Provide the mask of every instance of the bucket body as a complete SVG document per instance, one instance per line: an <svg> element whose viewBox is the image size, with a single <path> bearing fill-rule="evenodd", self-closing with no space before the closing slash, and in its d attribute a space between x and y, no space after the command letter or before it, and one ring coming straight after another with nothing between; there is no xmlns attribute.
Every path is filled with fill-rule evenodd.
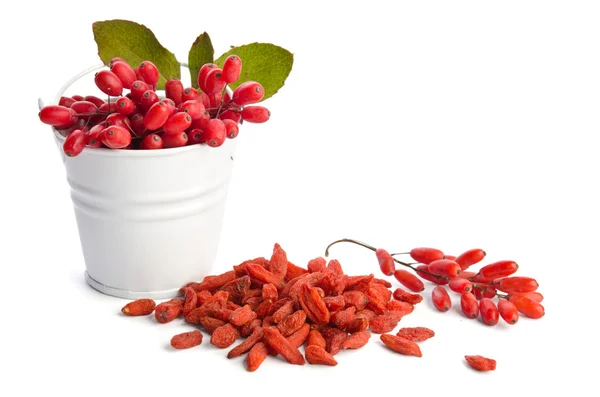
<svg viewBox="0 0 600 397"><path fill-rule="evenodd" d="M190 281L200 280L211 271L217 252L229 182L231 177L235 144L234 140L228 140L224 145L215 149L202 144L179 148L147 151L115 150L87 148L75 158L63 157L75 212L86 269L86 279L91 286L106 294L126 298L146 297L159 299L175 296L181 286ZM56 142L62 154L63 137L55 131Z"/></svg>

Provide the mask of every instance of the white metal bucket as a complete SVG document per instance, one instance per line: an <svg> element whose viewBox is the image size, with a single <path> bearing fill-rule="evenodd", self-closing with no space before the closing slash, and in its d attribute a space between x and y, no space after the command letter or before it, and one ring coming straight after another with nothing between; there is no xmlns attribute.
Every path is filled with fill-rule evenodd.
<svg viewBox="0 0 600 397"><path fill-rule="evenodd" d="M86 280L92 287L105 294L131 299L146 297L158 299L175 296L181 286L190 281L199 280L211 272L216 257L225 207L225 202L232 171L235 140L227 140L224 145L215 149L203 144L171 149L141 151L86 148L75 158L65 157L61 148L65 138L54 129L55 139L64 162L73 202L86 269ZM74 81L97 70L100 66L83 72L66 85L57 96L56 102Z"/></svg>

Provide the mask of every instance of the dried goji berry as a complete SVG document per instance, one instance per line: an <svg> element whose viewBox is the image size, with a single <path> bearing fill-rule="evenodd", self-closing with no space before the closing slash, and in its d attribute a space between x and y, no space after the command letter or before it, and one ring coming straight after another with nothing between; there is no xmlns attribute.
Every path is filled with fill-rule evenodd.
<svg viewBox="0 0 600 397"><path fill-rule="evenodd" d="M239 330L240 336L246 338L251 334L255 327L261 327L262 325L262 320L260 319L255 319L245 324L239 328Z"/></svg>
<svg viewBox="0 0 600 397"><path fill-rule="evenodd" d="M273 327L267 327L263 329L264 333L264 340L268 346L270 346L273 350L279 354L291 364L304 365L305 361L303 356L297 348L291 345L291 343L281 334L277 328Z"/></svg>
<svg viewBox="0 0 600 397"><path fill-rule="evenodd" d="M310 273L321 272L326 268L327 261L323 258L321 257L317 257L317 258L310 260L307 267Z"/></svg>
<svg viewBox="0 0 600 397"><path fill-rule="evenodd" d="M352 306L347 309L338 311L332 314L330 320L331 324L336 326L338 328L344 330L349 326L351 322L355 317L356 308Z"/></svg>
<svg viewBox="0 0 600 397"><path fill-rule="evenodd" d="M346 339L342 344L342 349L357 349L362 347L366 345L370 338L370 333L366 331L357 332L353 333L349 336Z"/></svg>
<svg viewBox="0 0 600 397"><path fill-rule="evenodd" d="M482 320L487 325L493 326L497 324L499 317L499 313L495 303L489 298L482 298L479 303L480 312Z"/></svg>
<svg viewBox="0 0 600 397"><path fill-rule="evenodd" d="M414 294L403 290L400 288L398 288L394 291L393 295L394 299L404 302L409 303L414 305L420 303L423 299L422 295L418 294Z"/></svg>
<svg viewBox="0 0 600 397"><path fill-rule="evenodd" d="M283 279L259 265L253 264L251 263L246 266L246 270L251 277L264 283L269 283L274 284L278 288L283 288L284 286Z"/></svg>
<svg viewBox="0 0 600 397"><path fill-rule="evenodd" d="M364 317L360 317L356 316L348 325L346 329L347 332L351 333L355 333L363 331L367 329L369 325L369 321L368 319Z"/></svg>
<svg viewBox="0 0 600 397"><path fill-rule="evenodd" d="M368 286L374 279L374 274L358 276L346 276L346 291L359 290L363 290L359 287L364 286Z"/></svg>
<svg viewBox="0 0 600 397"><path fill-rule="evenodd" d="M122 313L128 316L134 316L149 315L155 310L156 304L153 299L141 298L143 299L138 299L128 303L121 310Z"/></svg>
<svg viewBox="0 0 600 397"><path fill-rule="evenodd" d="M243 277L241 276L247 275L246 266L247 264L252 263L266 268L269 264L269 260L263 257L258 257L260 258L257 258L245 261L238 265L234 265L233 267L236 274L236 277Z"/></svg>
<svg viewBox="0 0 600 397"><path fill-rule="evenodd" d="M307 338L309 334L310 330L310 324L306 323L304 323L298 330L288 337L287 338L291 345L297 348L298 348L303 345Z"/></svg>
<svg viewBox="0 0 600 397"><path fill-rule="evenodd" d="M388 300L383 297L380 292L371 285L365 292L369 300L368 306L367 307L379 315L382 315L387 309L386 305Z"/></svg>
<svg viewBox="0 0 600 397"><path fill-rule="evenodd" d="M329 311L332 312L338 311L344 309L346 306L346 301L343 296L339 295L337 296L327 296L323 298L324 301Z"/></svg>
<svg viewBox="0 0 600 397"><path fill-rule="evenodd" d="M326 342L323 336L318 330L314 329L310 331L307 341L307 346L318 346L324 349L326 348Z"/></svg>
<svg viewBox="0 0 600 397"><path fill-rule="evenodd" d="M337 361L335 359L332 354L328 353L327 351L322 348L318 346L308 346L305 350L306 359L310 364L315 365L326 365L333 366L337 365Z"/></svg>
<svg viewBox="0 0 600 397"><path fill-rule="evenodd" d="M285 281L288 281L295 278L299 277L308 273L308 270L304 269L301 267L297 266L288 260L287 267L287 271L285 277Z"/></svg>
<svg viewBox="0 0 600 397"><path fill-rule="evenodd" d="M276 325L278 329L284 337L288 337L301 328L306 321L306 315L303 310L299 310L289 315Z"/></svg>
<svg viewBox="0 0 600 397"><path fill-rule="evenodd" d="M263 301L269 300L273 301L273 302L278 300L278 293L277 289L274 284L269 283L262 285L262 297Z"/></svg>
<svg viewBox="0 0 600 397"><path fill-rule="evenodd" d="M396 300L391 300L386 304L386 308L390 311L392 311L401 312L403 315L412 313L414 310L414 305L409 303Z"/></svg>
<svg viewBox="0 0 600 397"><path fill-rule="evenodd" d="M233 325L237 327L241 326L257 318L257 315L248 304L244 306L233 311L229 317L229 322Z"/></svg>
<svg viewBox="0 0 600 397"><path fill-rule="evenodd" d="M221 291L226 291L228 294L228 300L237 304L242 303L243 298L247 296L247 293L250 288L251 284L251 278L246 275L235 279L227 283L220 288Z"/></svg>
<svg viewBox="0 0 600 397"><path fill-rule="evenodd" d="M184 349L193 347L201 344L203 337L202 333L197 330L192 331L183 333L173 336L170 342L171 346L176 349Z"/></svg>
<svg viewBox="0 0 600 397"><path fill-rule="evenodd" d="M156 320L160 323L167 323L173 320L179 316L182 312L183 304L183 300L178 298L177 298L158 304L155 309L155 316Z"/></svg>
<svg viewBox="0 0 600 397"><path fill-rule="evenodd" d="M365 310L358 311L356 314L357 319L358 318L362 317L367 319L369 321L377 316L377 314L371 310L367 309L363 309Z"/></svg>
<svg viewBox="0 0 600 397"><path fill-rule="evenodd" d="M373 333L382 334L390 332L398 325L399 320L393 316L385 315L380 315L369 321L369 327Z"/></svg>
<svg viewBox="0 0 600 397"><path fill-rule="evenodd" d="M216 311L213 316L216 318L226 322L230 322L232 313L235 311L226 308ZM249 312L253 313L252 311Z"/></svg>
<svg viewBox="0 0 600 397"><path fill-rule="evenodd" d="M201 317L198 322L205 330L207 333L212 335L214 331L215 330L220 327L226 324L226 322L221 320L210 317Z"/></svg>
<svg viewBox="0 0 600 397"><path fill-rule="evenodd" d="M287 272L287 266L288 262L286 253L281 247L278 243L275 243L272 255L267 268L268 270L279 278L284 279Z"/></svg>
<svg viewBox="0 0 600 397"><path fill-rule="evenodd" d="M230 359L236 357L237 357L247 352L257 343L262 341L263 337L263 331L262 327L255 327L251 335L241 343L230 351L226 357Z"/></svg>
<svg viewBox="0 0 600 397"><path fill-rule="evenodd" d="M321 279L326 275L322 273L309 273L298 280L291 288L289 292L289 297L293 299L298 304L300 299L300 294L302 286L306 284L313 286ZM279 295L283 295L283 293Z"/></svg>
<svg viewBox="0 0 600 397"><path fill-rule="evenodd" d="M395 269L395 263L393 257L384 249L377 249L375 252L377 258L382 272L384 274L387 276L393 276Z"/></svg>
<svg viewBox="0 0 600 397"><path fill-rule="evenodd" d="M211 344L220 348L226 348L232 345L239 336L237 329L232 326L232 325L228 323L224 325L215 329L211 336L210 344Z"/></svg>
<svg viewBox="0 0 600 397"><path fill-rule="evenodd" d="M271 313L273 323L277 324L285 318L294 312L294 302L289 299L282 299L272 305L271 310L276 310Z"/></svg>
<svg viewBox="0 0 600 397"><path fill-rule="evenodd" d="M273 304L271 300L267 300L262 302L258 305L258 306L255 311L259 319L260 318L261 319L269 315L269 313Z"/></svg>
<svg viewBox="0 0 600 397"><path fill-rule="evenodd" d="M490 371L496 369L496 360L488 358L478 355L465 355L465 359L470 366L474 369L478 371Z"/></svg>
<svg viewBox="0 0 600 397"><path fill-rule="evenodd" d="M344 275L344 273L341 265L339 261L335 259L333 259L328 262L326 269L333 274L340 277Z"/></svg>
<svg viewBox="0 0 600 397"><path fill-rule="evenodd" d="M184 315L185 315L197 308L197 294L193 289L188 287L189 288L185 288L184 293L184 304L182 310Z"/></svg>
<svg viewBox="0 0 600 397"><path fill-rule="evenodd" d="M422 357L422 353L419 347L416 343L412 341L395 335L387 334L383 334L379 336L381 340L387 347L396 352L405 355L410 355L418 357Z"/></svg>
<svg viewBox="0 0 600 397"><path fill-rule="evenodd" d="M434 331L428 328L424 327L406 327L400 329L397 334L397 336L410 340L415 341L424 341L434 336L435 335Z"/></svg>
<svg viewBox="0 0 600 397"><path fill-rule="evenodd" d="M359 291L347 291L343 293L343 296L345 307L355 307L358 311L365 309L369 302L369 300L363 292Z"/></svg>
<svg viewBox="0 0 600 397"><path fill-rule="evenodd" d="M375 278L373 278L372 283L374 284L378 284L383 286L386 288L391 288L392 286L392 285L389 281L381 279Z"/></svg>
<svg viewBox="0 0 600 397"><path fill-rule="evenodd" d="M315 288L309 284L304 284L301 289L300 302L303 310L311 321L317 324L324 324L329 322L330 318L330 314L323 300L319 295Z"/></svg>
<svg viewBox="0 0 600 397"><path fill-rule="evenodd" d="M326 327L321 332L326 342L326 351L332 355L336 355L341 349L342 344L346 339L348 334L344 331L331 327Z"/></svg>
<svg viewBox="0 0 600 397"><path fill-rule="evenodd" d="M203 305L208 299L212 297L212 295L210 291L204 290L196 293L197 297L197 307L199 307Z"/></svg>
<svg viewBox="0 0 600 397"><path fill-rule="evenodd" d="M221 287L229 282L234 280L236 278L235 271L232 270L216 276L206 276L200 284L190 286L197 292L204 290L213 290Z"/></svg>
<svg viewBox="0 0 600 397"><path fill-rule="evenodd" d="M266 358L268 353L265 343L259 342L253 346L246 357L246 363L248 371L253 372L259 367Z"/></svg>

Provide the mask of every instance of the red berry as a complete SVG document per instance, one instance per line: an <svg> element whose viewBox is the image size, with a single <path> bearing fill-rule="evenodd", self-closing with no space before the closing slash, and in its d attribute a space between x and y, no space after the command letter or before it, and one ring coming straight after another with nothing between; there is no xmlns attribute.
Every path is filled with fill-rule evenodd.
<svg viewBox="0 0 600 397"><path fill-rule="evenodd" d="M452 278L449 282L449 288L453 291L460 294L468 293L472 291L472 285L470 281L464 278L460 278L459 277L455 278Z"/></svg>
<svg viewBox="0 0 600 397"><path fill-rule="evenodd" d="M188 141L188 135L184 132L180 132L176 134L165 134L162 136L164 148L172 148L181 147L186 145Z"/></svg>
<svg viewBox="0 0 600 397"><path fill-rule="evenodd" d="M536 319L540 318L545 315L545 310L543 306L538 302L525 296L518 294L510 294L509 297L509 301L513 303L519 312L523 314L528 317Z"/></svg>
<svg viewBox="0 0 600 397"><path fill-rule="evenodd" d="M199 99L200 95L198 91L191 87L187 87L189 88L184 89L181 99L183 102L191 100L195 100Z"/></svg>
<svg viewBox="0 0 600 397"><path fill-rule="evenodd" d="M513 274L517 271L519 266L516 262L507 260L503 260L487 265L483 267L479 270L479 274L485 279L493 280L498 278L507 277Z"/></svg>
<svg viewBox="0 0 600 397"><path fill-rule="evenodd" d="M456 260L456 256L450 255L445 255L444 259L455 260Z"/></svg>
<svg viewBox="0 0 600 397"><path fill-rule="evenodd" d="M458 277L461 271L460 265L454 261L446 259L439 259L429 263L428 268L430 272L436 275L453 278Z"/></svg>
<svg viewBox="0 0 600 397"><path fill-rule="evenodd" d="M150 61L143 61L135 71L138 79L142 80L151 86L154 87L159 80L159 76L160 77L158 68Z"/></svg>
<svg viewBox="0 0 600 397"><path fill-rule="evenodd" d="M222 75L221 80L227 83L233 83L238 80L242 69L242 62L240 58L236 55L231 55L227 57L224 63Z"/></svg>
<svg viewBox="0 0 600 397"><path fill-rule="evenodd" d="M511 302L505 299L501 299L498 304L498 310L500 315L507 323L512 325L517 323L519 318L518 311L515 305Z"/></svg>
<svg viewBox="0 0 600 397"><path fill-rule="evenodd" d="M119 126L108 126L102 133L102 140L104 144L108 147L112 149L122 149L128 146L131 142L131 135L128 129Z"/></svg>
<svg viewBox="0 0 600 397"><path fill-rule="evenodd" d="M163 149L163 142L162 138L158 135L154 133L152 133L147 135L147 136L143 138L140 144L140 149L145 150Z"/></svg>
<svg viewBox="0 0 600 397"><path fill-rule="evenodd" d="M222 120L223 120L229 119L237 123L239 123L242 117L240 112L236 112L232 110L229 109L225 111L218 117Z"/></svg>
<svg viewBox="0 0 600 397"><path fill-rule="evenodd" d="M137 80L136 74L133 68L127 63L123 61L118 61L111 63L110 68L113 73L118 77L122 84L125 89L131 89L132 84Z"/></svg>
<svg viewBox="0 0 600 397"><path fill-rule="evenodd" d="M236 138L238 136L239 132L239 128L237 123L232 120L227 119L223 120L222 120L225 126L226 130L226 134L227 138L232 139Z"/></svg>
<svg viewBox="0 0 600 397"><path fill-rule="evenodd" d="M396 269L393 274L396 279L404 286L414 292L420 292L424 290L424 285L422 281L415 275L408 271L403 269Z"/></svg>
<svg viewBox="0 0 600 397"><path fill-rule="evenodd" d="M102 70L96 74L95 78L95 82L98 88L104 93L111 96L118 96L122 94L123 90L123 85L120 79L112 71L106 70Z"/></svg>
<svg viewBox="0 0 600 397"><path fill-rule="evenodd" d="M451 300L449 295L445 288L441 286L436 286L432 291L432 301L434 305L439 311L444 312L448 311L451 307Z"/></svg>
<svg viewBox="0 0 600 397"><path fill-rule="evenodd" d="M425 247L418 247L420 248L415 248L410 251L410 256L417 262L425 264L428 264L436 260L443 259L444 257L444 253L438 249Z"/></svg>
<svg viewBox="0 0 600 397"><path fill-rule="evenodd" d="M105 102L106 101L102 99L92 95L88 95L90 96L85 96L84 99L86 101L94 103L98 108L102 106Z"/></svg>
<svg viewBox="0 0 600 397"><path fill-rule="evenodd" d="M245 121L253 123L263 123L269 120L270 116L270 112L267 108L260 106L247 106L249 107L244 107L241 113L241 118Z"/></svg>
<svg viewBox="0 0 600 397"><path fill-rule="evenodd" d="M416 272L418 276L424 279L439 285L444 285L449 283L448 279L442 278L444 277L438 277L424 272L428 272L428 265L424 264L423 264L416 266Z"/></svg>
<svg viewBox="0 0 600 397"><path fill-rule="evenodd" d="M211 105L209 104L211 104L209 96L205 93L200 91L199 96L196 100L201 101L205 108L209 108Z"/></svg>
<svg viewBox="0 0 600 397"><path fill-rule="evenodd" d="M42 122L50 125L55 126L74 125L77 121L77 117L74 110L63 106L57 105L44 106L39 113L39 117Z"/></svg>
<svg viewBox="0 0 600 397"><path fill-rule="evenodd" d="M196 144L200 144L206 142L204 131L200 129L192 129L188 134L188 145Z"/></svg>
<svg viewBox="0 0 600 397"><path fill-rule="evenodd" d="M59 106L63 106L69 108L70 108L72 104L76 102L76 100L72 98L62 96L64 97L61 97L58 104Z"/></svg>
<svg viewBox="0 0 600 397"><path fill-rule="evenodd" d="M125 116L119 113L112 113L106 118L105 125L106 127L113 126L118 126L126 129L129 130L131 124L129 119Z"/></svg>
<svg viewBox="0 0 600 397"><path fill-rule="evenodd" d="M145 91L140 100L139 104L143 112L147 112L150 107L154 104L158 102L159 100L158 96L155 91L151 90L146 90L148 91Z"/></svg>
<svg viewBox="0 0 600 397"><path fill-rule="evenodd" d="M479 311L479 305L477 300L472 293L466 293L461 295L461 309L464 314L467 318L474 319L478 317Z"/></svg>
<svg viewBox="0 0 600 397"><path fill-rule="evenodd" d="M135 113L134 115L130 117L131 128L136 136L142 136L146 130L144 124L144 118L143 114L139 113Z"/></svg>
<svg viewBox="0 0 600 397"><path fill-rule="evenodd" d="M143 81L139 80L137 80L132 84L131 89L131 98L135 103L139 103L143 95L146 91L151 89L151 87Z"/></svg>
<svg viewBox="0 0 600 397"><path fill-rule="evenodd" d="M205 109L204 105L200 101L196 100L192 100L181 103L179 107L180 111L189 114L193 121L194 120L201 118L204 113Z"/></svg>
<svg viewBox="0 0 600 397"><path fill-rule="evenodd" d="M165 123L163 128L166 134L177 134L184 131L189 128L192 122L192 118L189 114L182 112L178 112L180 113L175 113L170 116Z"/></svg>
<svg viewBox="0 0 600 397"><path fill-rule="evenodd" d="M116 102L116 106L119 113L125 116L127 116L134 112L136 108L135 105L132 100L126 97L120 97Z"/></svg>
<svg viewBox="0 0 600 397"><path fill-rule="evenodd" d="M258 83L253 81L249 81L242 84L235 89L233 93L233 102L241 106L243 106L259 102L264 96L264 91L263 87Z"/></svg>
<svg viewBox="0 0 600 397"><path fill-rule="evenodd" d="M224 101L223 96L221 92L215 92L217 93L210 94L209 97L210 108L216 108L220 106Z"/></svg>
<svg viewBox="0 0 600 397"><path fill-rule="evenodd" d="M94 148L98 148L102 146L102 133L104 129L105 128L103 124L98 124L94 126L87 132L87 145Z"/></svg>
<svg viewBox="0 0 600 397"><path fill-rule="evenodd" d="M210 119L206 126L204 130L207 144L212 147L218 147L222 145L225 141L227 133L225 125L222 120L216 119Z"/></svg>
<svg viewBox="0 0 600 397"><path fill-rule="evenodd" d="M111 59L109 63L109 67L116 62L123 62L128 63L125 60L119 57L115 57Z"/></svg>
<svg viewBox="0 0 600 397"><path fill-rule="evenodd" d="M111 103L105 102L98 110L99 113L107 114L112 113L116 113L118 112L118 108L116 104L116 102L109 102Z"/></svg>
<svg viewBox="0 0 600 397"><path fill-rule="evenodd" d="M149 130L157 130L161 128L165 123L170 115L170 111L168 106L164 102L158 101L160 102L154 104L148 111L144 117L144 127Z"/></svg>
<svg viewBox="0 0 600 397"><path fill-rule="evenodd" d="M65 140L63 144L63 150L66 156L70 157L74 157L78 155L82 152L85 147L87 142L87 138L85 132L81 129L75 129L69 133Z"/></svg>
<svg viewBox="0 0 600 397"><path fill-rule="evenodd" d="M522 296L533 300L537 302L542 302L544 298L542 294L538 292L530 292L526 293L509 293L508 295L509 301L511 297L518 296Z"/></svg>
<svg viewBox="0 0 600 397"><path fill-rule="evenodd" d="M222 74L222 70L219 68L214 68L208 72L205 82L205 90L202 90L208 94L213 94L221 91L225 88L226 82L221 80Z"/></svg>
<svg viewBox="0 0 600 397"><path fill-rule="evenodd" d="M79 115L85 114L86 115L95 114L98 109L96 105L94 103L86 101L76 101L71 105L71 109L73 110Z"/></svg>
<svg viewBox="0 0 600 397"><path fill-rule="evenodd" d="M472 249L465 252L458 256L455 261L462 267L460 268L464 270L472 265L477 263L481 261L486 256L486 252L481 249L477 248L478 249ZM445 258L448 259L450 258Z"/></svg>
<svg viewBox="0 0 600 397"><path fill-rule="evenodd" d="M168 98L167 98L160 100L160 102L166 105L169 111L169 115L170 115L175 112L177 108L176 107L174 101Z"/></svg>
<svg viewBox="0 0 600 397"><path fill-rule="evenodd" d="M211 63L205 63L200 69L198 75L197 84L198 82L198 87L203 91L205 91L205 86L204 84L208 73L211 69L218 68L217 64Z"/></svg>
<svg viewBox="0 0 600 397"><path fill-rule="evenodd" d="M183 85L181 81L177 79L169 79L165 85L165 89L166 97L174 101L176 106L182 103L182 97L184 89Z"/></svg>
<svg viewBox="0 0 600 397"><path fill-rule="evenodd" d="M492 326L497 324L499 317L499 313L495 303L489 298L482 298L479 303L480 312L482 320L487 325Z"/></svg>
<svg viewBox="0 0 600 397"><path fill-rule="evenodd" d="M393 257L384 249L379 248L375 252L376 256L381 270L384 275L388 276L392 276L395 271L395 263Z"/></svg>
<svg viewBox="0 0 600 397"><path fill-rule="evenodd" d="M71 98L75 101L81 101L86 99L83 96L79 95L73 95Z"/></svg>
<svg viewBox="0 0 600 397"><path fill-rule="evenodd" d="M505 278L494 280L493 284L496 289L505 292L509 293L520 292L532 292L536 290L539 285L535 279L527 277L509 277Z"/></svg>

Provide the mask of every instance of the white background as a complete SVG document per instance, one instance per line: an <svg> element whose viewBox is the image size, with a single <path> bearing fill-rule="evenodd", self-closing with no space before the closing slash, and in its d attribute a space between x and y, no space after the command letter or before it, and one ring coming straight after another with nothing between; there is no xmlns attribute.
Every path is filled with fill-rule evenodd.
<svg viewBox="0 0 600 397"><path fill-rule="evenodd" d="M14 396L55 392L64 395L170 395L218 393L229 395L405 395L521 395L553 391L574 393L592 388L598 353L597 329L591 325L597 316L598 234L598 137L600 122L600 11L597 1L544 1L296 2L104 2L52 2L4 4L0 23L2 47L2 168L0 276L3 314L0 318L0 394ZM91 25L94 21L116 18L135 20L151 28L162 43L184 61L195 37L206 30L211 35L217 56L232 46L256 41L277 43L295 53L294 68L281 92L265 103L273 113L268 124L242 126L216 270L220 273L247 258L270 254L274 242L280 242L293 262L304 264L334 239L351 236L394 251L432 245L454 254L476 246L487 250L489 260L514 259L522 266L519 274L538 278L547 316L537 321L522 318L516 326L499 325L491 328L460 316L456 295L451 313L437 313L428 298L401 322L401 326L429 326L437 335L422 345L423 359L396 355L384 349L376 336L360 351L339 353L337 367L291 366L270 357L255 374L245 371L242 359L226 360L226 352L205 344L189 351L172 351L168 346L171 335L192 329L179 321L160 326L148 318L125 318L119 314L124 300L104 296L87 286L68 185L49 129L37 120L37 97L50 100L65 80L98 61ZM338 246L332 252L351 274L377 272L374 255L355 246ZM494 373L475 373L464 364L464 354L480 354L496 358L499 367Z"/></svg>

